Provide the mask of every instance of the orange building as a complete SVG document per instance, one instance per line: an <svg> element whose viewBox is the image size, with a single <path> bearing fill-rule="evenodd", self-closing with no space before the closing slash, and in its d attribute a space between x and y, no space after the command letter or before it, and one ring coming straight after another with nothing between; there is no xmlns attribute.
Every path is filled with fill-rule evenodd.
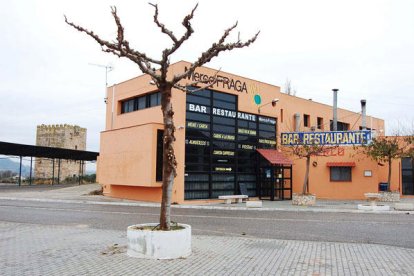
<svg viewBox="0 0 414 276"><path fill-rule="evenodd" d="M330 135L333 110L331 106L281 93L279 87L220 71L216 82L211 88L189 94L173 89L172 96L176 134L175 151L178 164L173 190L172 202L180 203L215 199L220 195L239 194L240 190L252 197L279 199L289 199L294 192L301 192L305 169L305 161L281 154L281 134L297 131ZM148 75L143 75L108 88L108 100L106 114L106 129L101 134L101 146L97 169L98 180L103 186L105 195L122 198L161 202L162 133L163 123L160 102L161 97ZM367 157L356 154L351 145L342 145L329 153L330 157L313 157L310 173L310 191L319 198L342 199L362 199L365 192L377 192L380 182L387 181L387 168L378 164ZM342 109L337 109L338 130L342 137L362 128L361 114ZM183 85L197 81L210 79L217 71L203 66L197 70ZM391 190L403 190L401 160L393 163L393 174ZM384 120L367 116L367 128L378 134L384 133ZM169 73L173 75L184 71L190 64L182 61L171 65ZM412 192L412 185L407 188L408 193ZM405 184L411 185L412 179ZM266 148L271 151L259 151ZM346 141L352 144L357 141Z"/></svg>

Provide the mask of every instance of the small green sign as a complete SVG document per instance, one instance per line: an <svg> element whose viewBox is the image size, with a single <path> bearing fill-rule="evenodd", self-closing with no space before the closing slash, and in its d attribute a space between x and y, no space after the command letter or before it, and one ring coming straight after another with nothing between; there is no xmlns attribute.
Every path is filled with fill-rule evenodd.
<svg viewBox="0 0 414 276"><path fill-rule="evenodd" d="M256 94L254 97L254 101L256 105L260 105L262 101L260 95Z"/></svg>

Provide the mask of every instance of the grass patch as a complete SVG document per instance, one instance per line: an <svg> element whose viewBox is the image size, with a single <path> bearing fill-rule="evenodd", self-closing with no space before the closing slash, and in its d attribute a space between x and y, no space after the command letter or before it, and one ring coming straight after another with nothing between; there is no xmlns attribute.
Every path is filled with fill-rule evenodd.
<svg viewBox="0 0 414 276"><path fill-rule="evenodd" d="M102 187L99 189L95 190L88 193L87 195L103 195L103 189Z"/></svg>

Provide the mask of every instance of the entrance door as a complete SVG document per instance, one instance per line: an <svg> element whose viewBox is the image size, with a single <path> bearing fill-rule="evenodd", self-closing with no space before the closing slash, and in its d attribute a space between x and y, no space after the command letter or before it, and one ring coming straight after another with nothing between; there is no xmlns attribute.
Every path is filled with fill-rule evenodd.
<svg viewBox="0 0 414 276"><path fill-rule="evenodd" d="M264 167L260 168L260 187L259 192L260 192L259 196L261 200L262 199L274 200L274 190L273 186L274 180L274 168L269 166L270 167Z"/></svg>
<svg viewBox="0 0 414 276"><path fill-rule="evenodd" d="M410 158L402 158L402 194L405 195L414 195L414 164L413 166L414 160Z"/></svg>
<svg viewBox="0 0 414 276"><path fill-rule="evenodd" d="M259 197L262 199L267 199L272 201L277 200L284 200L292 198L292 166L266 166L261 168L260 169L260 174Z"/></svg>

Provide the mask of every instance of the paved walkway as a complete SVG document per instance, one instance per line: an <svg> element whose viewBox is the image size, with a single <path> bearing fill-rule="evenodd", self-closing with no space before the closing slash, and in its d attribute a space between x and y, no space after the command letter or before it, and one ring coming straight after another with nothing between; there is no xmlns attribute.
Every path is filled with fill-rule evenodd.
<svg viewBox="0 0 414 276"><path fill-rule="evenodd" d="M131 258L126 255L126 231L103 230L90 228L86 225L42 225L22 223L0 222L0 275L178 275L414 275L414 249L368 244L320 242L262 239L243 237L193 236L192 255L184 259L164 261L158 260L144 260ZM59 202L81 202L87 204L145 204L137 202L113 199L97 196L84 195L100 187L96 185L83 185L78 187L58 188L46 191L25 189L18 190L12 189L0 190L0 198L7 199L33 200ZM314 210L326 208L345 210L356 202L327 202ZM286 208L290 205L271 205L275 204L287 204L274 202L264 206L269 209Z"/></svg>
<svg viewBox="0 0 414 276"><path fill-rule="evenodd" d="M414 268L411 262L414 258L414 250L381 245L296 241L227 237L193 236L192 255L185 259L171 260L146 260L131 258L126 255L126 233L122 231L115 231L91 229L83 225L73 226L48 226L0 222L0 267L1 275L147 275L388 275L414 275Z"/></svg>

